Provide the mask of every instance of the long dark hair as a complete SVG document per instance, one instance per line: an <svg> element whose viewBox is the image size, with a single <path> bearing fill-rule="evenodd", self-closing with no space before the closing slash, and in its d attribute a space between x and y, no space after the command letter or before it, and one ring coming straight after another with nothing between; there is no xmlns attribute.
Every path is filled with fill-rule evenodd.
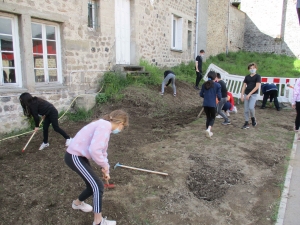
<svg viewBox="0 0 300 225"><path fill-rule="evenodd" d="M210 71L207 76L208 78L208 82L207 80L204 84L205 89L207 89L207 90L213 87L214 87L214 81L217 75L216 74L214 71Z"/></svg>
<svg viewBox="0 0 300 225"><path fill-rule="evenodd" d="M22 106L23 111L24 115L28 117L29 119L32 115L30 109L30 105L39 101L39 102L46 101L37 97L34 97L30 94L26 92L24 93L22 93L19 98L21 106Z"/></svg>

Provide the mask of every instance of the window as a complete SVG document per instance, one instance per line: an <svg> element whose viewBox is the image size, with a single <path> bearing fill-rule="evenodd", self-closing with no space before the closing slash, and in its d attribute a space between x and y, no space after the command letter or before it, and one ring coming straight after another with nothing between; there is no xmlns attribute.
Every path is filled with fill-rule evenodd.
<svg viewBox="0 0 300 225"><path fill-rule="evenodd" d="M0 71L1 75L0 84L2 86L21 86L20 62L19 38L18 34L17 23L17 17L4 17L0 16L0 49L1 53L0 62Z"/></svg>
<svg viewBox="0 0 300 225"><path fill-rule="evenodd" d="M88 27L96 30L98 27L98 17L99 5L97 1L89 1L88 6Z"/></svg>
<svg viewBox="0 0 300 225"><path fill-rule="evenodd" d="M188 49L191 49L192 47L192 21L188 21L188 30L187 41L187 45Z"/></svg>
<svg viewBox="0 0 300 225"><path fill-rule="evenodd" d="M175 15L172 15L172 39L171 48L177 50L182 50L182 34L183 20L182 18Z"/></svg>
<svg viewBox="0 0 300 225"><path fill-rule="evenodd" d="M37 23L31 23L32 31L33 56L35 80L36 83L45 83L62 82L61 75L61 67L60 42L59 27L55 25L49 25Z"/></svg>

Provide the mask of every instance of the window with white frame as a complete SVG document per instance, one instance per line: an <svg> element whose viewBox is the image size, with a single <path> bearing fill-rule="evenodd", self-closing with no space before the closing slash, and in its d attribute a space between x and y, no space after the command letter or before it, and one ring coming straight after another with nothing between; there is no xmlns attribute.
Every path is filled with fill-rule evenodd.
<svg viewBox="0 0 300 225"><path fill-rule="evenodd" d="M1 75L0 84L2 86L21 86L21 81L20 58L19 39L18 30L17 17L15 16L9 17L5 17L0 15L0 50L1 54L0 63L0 71Z"/></svg>
<svg viewBox="0 0 300 225"><path fill-rule="evenodd" d="M181 17L179 17L173 14L172 17L172 39L171 48L175 50L182 50L182 38L183 32L182 34L183 26L183 18Z"/></svg>
<svg viewBox="0 0 300 225"><path fill-rule="evenodd" d="M90 0L88 3L88 27L93 29L95 30L99 27L98 22L98 16L99 6L99 2L96 0Z"/></svg>
<svg viewBox="0 0 300 225"><path fill-rule="evenodd" d="M33 22L31 23L32 33L33 55L34 68L35 80L36 83L53 83L62 82L61 71L61 63L60 42L59 25L52 25Z"/></svg>

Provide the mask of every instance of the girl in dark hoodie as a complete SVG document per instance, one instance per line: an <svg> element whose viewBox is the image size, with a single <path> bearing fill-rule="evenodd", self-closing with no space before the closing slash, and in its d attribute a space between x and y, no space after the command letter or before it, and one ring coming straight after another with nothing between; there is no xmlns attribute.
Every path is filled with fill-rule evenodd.
<svg viewBox="0 0 300 225"><path fill-rule="evenodd" d="M48 139L48 129L51 123L54 130L62 135L66 140L66 146L70 145L71 140L70 136L65 133L65 131L60 128L58 124L58 112L56 108L50 103L47 101L37 97L32 97L31 94L27 93L22 93L19 98L21 105L22 106L24 115L28 117L29 118L32 116L35 122L35 131L38 131L39 127L39 114L44 119L43 124L43 138L44 136L43 142L40 147L39 150L43 150L45 148L49 146Z"/></svg>
<svg viewBox="0 0 300 225"><path fill-rule="evenodd" d="M208 74L208 81L207 81L203 84L200 92L200 96L204 98L203 103L204 110L206 114L207 119L206 120L206 137L211 138L213 134L211 131L212 126L213 126L216 114L216 97L220 102L221 96L222 98L221 91L221 87L219 83L215 82L216 76L217 76L215 72L211 70Z"/></svg>

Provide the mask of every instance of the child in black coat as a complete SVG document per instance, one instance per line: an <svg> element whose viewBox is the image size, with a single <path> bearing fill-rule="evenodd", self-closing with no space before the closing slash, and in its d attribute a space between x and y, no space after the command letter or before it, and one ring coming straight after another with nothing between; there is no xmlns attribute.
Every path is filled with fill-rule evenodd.
<svg viewBox="0 0 300 225"><path fill-rule="evenodd" d="M72 140L69 135L66 134L65 131L60 128L58 124L58 112L56 108L50 103L47 101L37 97L32 97L31 94L27 93L22 93L20 97L19 98L21 105L22 106L24 115L28 117L29 118L32 116L35 122L35 131L38 131L39 127L39 114L44 119L43 124L43 135L44 137L43 142L40 147L39 150L43 150L45 148L49 146L48 139L48 129L51 123L54 130L59 133L66 139L66 144L64 145L68 146Z"/></svg>

